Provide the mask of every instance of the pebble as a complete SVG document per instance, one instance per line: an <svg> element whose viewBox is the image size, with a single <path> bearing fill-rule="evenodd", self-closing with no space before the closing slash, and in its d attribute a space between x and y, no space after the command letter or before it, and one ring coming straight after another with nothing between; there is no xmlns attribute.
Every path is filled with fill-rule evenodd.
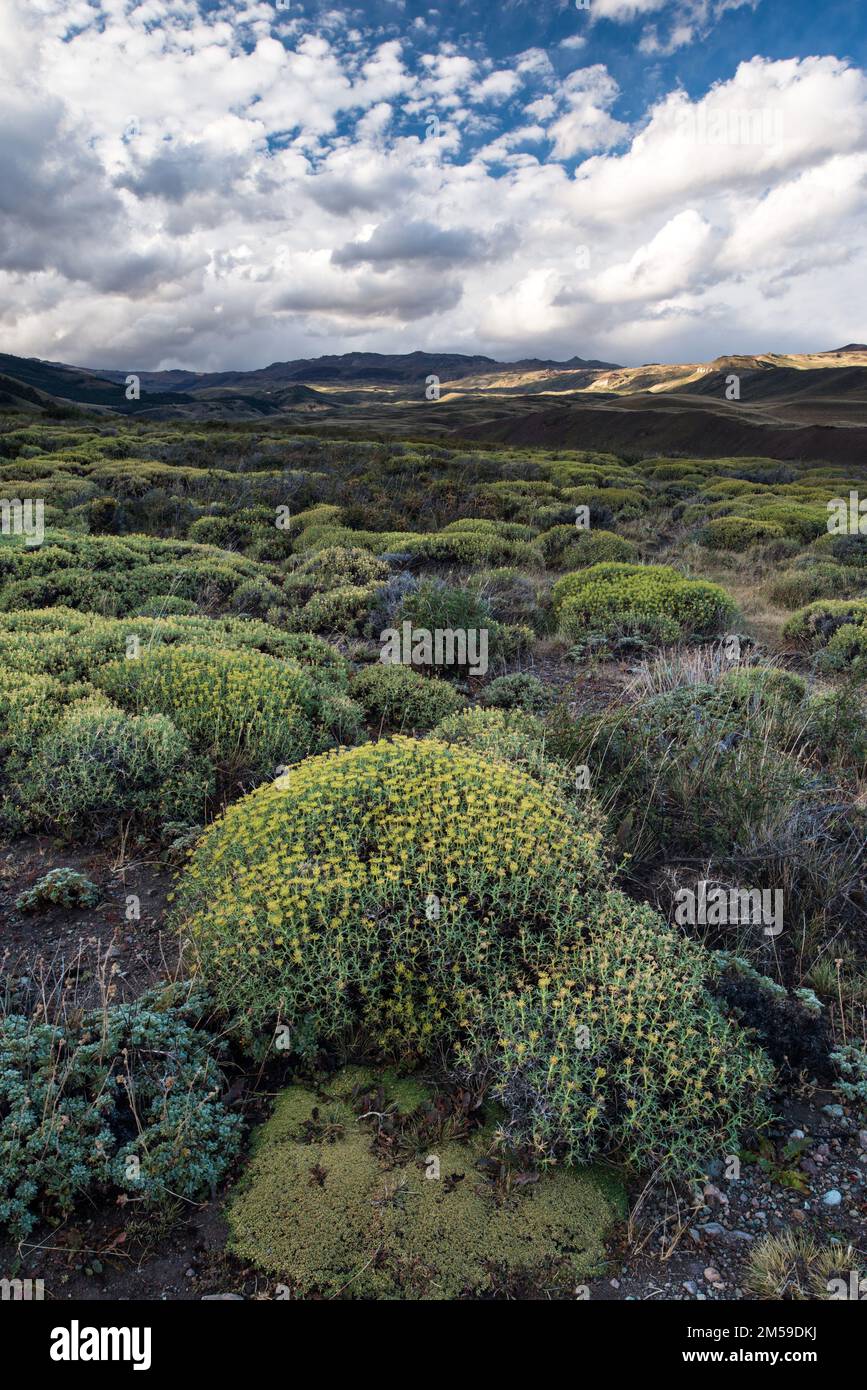
<svg viewBox="0 0 867 1390"><path fill-rule="evenodd" d="M720 1274L714 1267L709 1267L704 1270L704 1278L709 1283L716 1283L720 1282Z"/></svg>
<svg viewBox="0 0 867 1390"><path fill-rule="evenodd" d="M822 1107L824 1113L833 1118L837 1118L841 1119L845 1117L845 1112L843 1106L836 1104L829 1104Z"/></svg>
<svg viewBox="0 0 867 1390"><path fill-rule="evenodd" d="M842 1201L842 1195L838 1189L831 1189L823 1195L822 1201L825 1205L831 1207L837 1207Z"/></svg>
<svg viewBox="0 0 867 1390"><path fill-rule="evenodd" d="M867 1150L867 1129L859 1131L858 1137L860 1146L863 1150Z"/></svg>
<svg viewBox="0 0 867 1390"><path fill-rule="evenodd" d="M806 1138L805 1131L799 1128L796 1128L791 1131L789 1138L793 1140L800 1140Z"/></svg>
<svg viewBox="0 0 867 1390"><path fill-rule="evenodd" d="M222 1293L224 1294L203 1295L201 1301L244 1301L242 1296L234 1293Z"/></svg>

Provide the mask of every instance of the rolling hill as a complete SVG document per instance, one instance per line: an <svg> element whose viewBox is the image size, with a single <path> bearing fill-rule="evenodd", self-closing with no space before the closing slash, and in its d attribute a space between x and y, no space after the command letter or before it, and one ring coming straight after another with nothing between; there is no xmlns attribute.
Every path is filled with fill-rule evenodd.
<svg viewBox="0 0 867 1390"><path fill-rule="evenodd" d="M418 352L392 355L360 353L276 362L257 370L204 373L182 371L139 372L141 399L126 401L126 370L96 370L0 353L0 410L63 416L71 410L169 420L284 423L333 429L505 444L580 447L635 453L759 455L788 459L854 461L867 455L867 345L853 342L829 351L804 354L732 354L704 363L650 363L634 368L575 357L563 362L536 359L502 362L483 356ZM440 378L440 400L428 402L424 386L431 375ZM740 398L728 400L727 387L733 375L739 379Z"/></svg>

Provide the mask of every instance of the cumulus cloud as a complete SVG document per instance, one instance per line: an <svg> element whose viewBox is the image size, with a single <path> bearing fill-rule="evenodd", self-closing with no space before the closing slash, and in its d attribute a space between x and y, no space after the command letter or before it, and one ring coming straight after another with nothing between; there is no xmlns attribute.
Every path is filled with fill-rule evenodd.
<svg viewBox="0 0 867 1390"><path fill-rule="evenodd" d="M642 113L602 61L557 73L608 25L635 23L632 40L658 55L700 34L738 0L595 0L591 27L559 51L530 47L494 63L476 43L438 42L437 19L368 31L360 11L323 13L316 24L260 0L205 5L195 0L6 0L0 39L0 315L4 350L105 366L222 368L345 349L348 342L383 351L447 348L501 355L589 355L629 360L831 343L855 336L867 305L863 224L867 200L867 76L840 57L752 58L694 97L674 85Z"/></svg>
<svg viewBox="0 0 867 1390"><path fill-rule="evenodd" d="M572 71L563 83L562 97L566 110L549 128L555 158L570 159L576 155L617 145L626 135L629 126L611 116L610 109L618 94L618 86L603 65L598 64L591 67Z"/></svg>
<svg viewBox="0 0 867 1390"><path fill-rule="evenodd" d="M431 222L395 219L378 226L368 238L350 243L334 251L330 258L334 265L353 266L365 264L375 267L388 267L403 263L417 261L432 265L440 264L456 265L478 261L486 254L486 241L470 228L445 229Z"/></svg>

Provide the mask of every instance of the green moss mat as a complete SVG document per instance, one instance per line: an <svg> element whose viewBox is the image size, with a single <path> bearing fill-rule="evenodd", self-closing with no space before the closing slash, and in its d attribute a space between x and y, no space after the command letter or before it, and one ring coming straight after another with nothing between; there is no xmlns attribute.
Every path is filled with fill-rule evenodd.
<svg viewBox="0 0 867 1390"><path fill-rule="evenodd" d="M492 1129L477 1130L467 1142L445 1139L424 1141L417 1154L412 1154L413 1113L432 1096L416 1079L351 1070L342 1072L319 1093L297 1085L280 1094L271 1119L258 1130L248 1173L228 1208L232 1248L239 1257L255 1264L298 1294L383 1299L446 1299L488 1295L513 1279L539 1294L570 1296L575 1286L600 1272L604 1263L604 1238L614 1220L624 1212L623 1195L615 1178L598 1170L556 1170L533 1181L493 1181L483 1162L491 1153ZM401 1162L376 1150L372 1118L361 1120L352 1097L370 1081L381 1089L378 1104L393 1105L401 1116ZM427 1178L430 1154L439 1160L439 1178Z"/></svg>

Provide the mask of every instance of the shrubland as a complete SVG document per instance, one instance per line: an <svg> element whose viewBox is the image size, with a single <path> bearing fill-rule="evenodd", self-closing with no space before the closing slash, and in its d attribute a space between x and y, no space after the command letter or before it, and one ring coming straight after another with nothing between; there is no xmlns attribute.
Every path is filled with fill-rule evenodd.
<svg viewBox="0 0 867 1390"><path fill-rule="evenodd" d="M0 1172L0 1217L19 1236L87 1201L136 1192L150 1203L198 1198L233 1169L241 1126L222 1100L222 1063L268 1068L272 1108L228 1209L234 1251L304 1297L558 1296L602 1267L604 1235L622 1209L619 1175L691 1179L766 1131L784 1085L819 1078L851 1106L865 1093L863 920L867 538L826 532L827 501L865 483L862 472L757 459L621 458L588 450L457 449L441 442L326 438L273 425L241 429L136 421L6 423L0 429L0 496L45 500L44 543L0 536L0 827L13 849L35 834L86 847L182 858L169 918L194 992L157 992L49 1019L13 992L0 1016L6 1161ZM671 910L678 889L699 879L784 892L787 927L778 943L681 926ZM100 887L64 867L33 878L14 908L38 929L54 915L98 911ZM382 661L384 632L484 631L490 663ZM455 1183L428 1183L419 1164L437 1151Z"/></svg>

